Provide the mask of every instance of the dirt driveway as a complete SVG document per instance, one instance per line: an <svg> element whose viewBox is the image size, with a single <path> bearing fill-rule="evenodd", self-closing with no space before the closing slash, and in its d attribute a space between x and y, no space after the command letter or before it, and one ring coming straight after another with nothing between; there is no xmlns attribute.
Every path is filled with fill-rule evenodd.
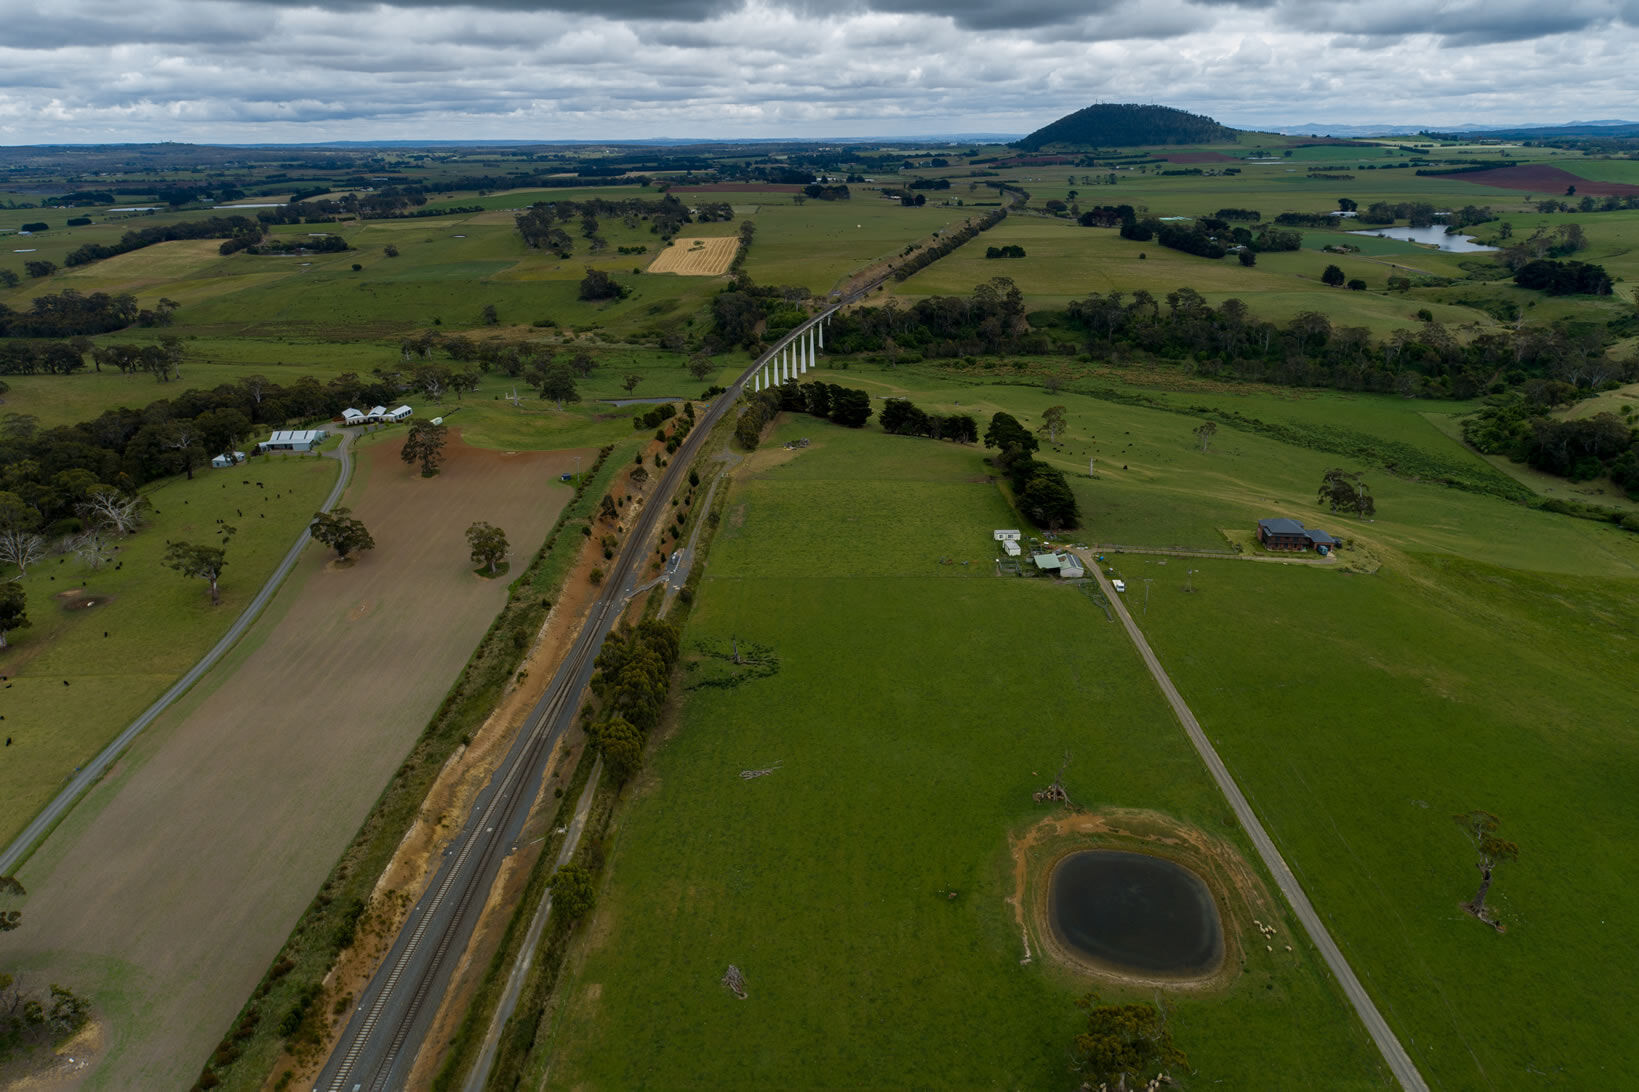
<svg viewBox="0 0 1639 1092"><path fill-rule="evenodd" d="M469 448L452 435L443 473L425 481L398 460L396 442L366 446L344 501L372 532L377 546L354 565L339 568L315 545L240 646L153 728L52 835L19 875L30 891L23 928L6 936L7 968L41 974L92 996L105 1023L105 1051L86 1076L86 1086L111 1089L188 1087L506 598L506 583L474 576L463 534L472 521L487 520L505 529L522 563L572 495L557 475L572 468L574 452L508 454Z"/></svg>

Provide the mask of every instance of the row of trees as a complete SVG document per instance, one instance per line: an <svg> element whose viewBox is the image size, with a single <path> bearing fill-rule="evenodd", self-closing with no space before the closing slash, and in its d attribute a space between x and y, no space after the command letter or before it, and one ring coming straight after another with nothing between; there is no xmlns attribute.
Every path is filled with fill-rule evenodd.
<svg viewBox="0 0 1639 1092"><path fill-rule="evenodd" d="M965 244L1004 220L1007 215L1007 208L1000 207L974 219L970 219L955 229L939 234L935 242L919 249L895 267L894 280L902 281Z"/></svg>
<svg viewBox="0 0 1639 1092"><path fill-rule="evenodd" d="M973 443L978 441L977 421L971 416L963 414L942 415L925 411L905 399L891 398L885 402L879 421L885 431L894 434L949 440L959 443Z"/></svg>
<svg viewBox="0 0 1639 1092"><path fill-rule="evenodd" d="M209 390L192 389L139 409L115 408L83 423L41 429L33 417L11 413L0 419L0 490L14 494L38 515L38 530L49 535L76 533L81 529L80 507L99 485L133 498L141 485L170 475L191 472L215 455L232 451L259 427L281 426L288 421L330 418L350 405L387 403L404 393L404 376L392 381L349 373L324 383L307 376L285 387L256 374Z"/></svg>
<svg viewBox="0 0 1639 1092"><path fill-rule="evenodd" d="M969 297L927 297L906 308L894 302L838 314L828 332L827 345L836 353L883 352L898 360L945 359L984 355L1088 352L1114 358L1123 355L1185 361L1201 373L1288 385L1397 393L1410 396L1470 398L1542 379L1555 380L1586 392L1639 377L1639 357L1613 358L1607 350L1607 331L1569 324L1525 325L1464 340L1432 319L1377 339L1364 327L1335 326L1322 312L1305 312L1282 324L1259 319L1242 300L1232 298L1213 308L1193 288L1180 288L1159 299L1149 292L1094 294L1071 302L1064 312L1037 311L1026 320L1022 297L1009 280L997 278L977 287Z"/></svg>
<svg viewBox="0 0 1639 1092"><path fill-rule="evenodd" d="M1539 259L1527 263L1516 272L1513 280L1522 287L1542 291L1551 296L1577 294L1612 295L1612 279L1604 268L1594 264L1577 261L1559 261Z"/></svg>
<svg viewBox="0 0 1639 1092"><path fill-rule="evenodd" d="M1627 417L1605 412L1565 421L1551 416L1553 410L1574 401L1578 392L1567 384L1538 383L1491 397L1480 411L1463 421L1463 438L1482 453L1503 455L1542 471L1576 481L1590 481L1607 475L1633 498L1639 499L1639 434L1633 427L1631 412Z"/></svg>
<svg viewBox="0 0 1639 1092"><path fill-rule="evenodd" d="M1019 510L1039 526L1054 530L1077 527L1079 523L1079 505L1062 471L1033 457L1039 446L1037 438L1009 413L997 412L992 418L984 434L985 447L997 450L990 462L1009 480Z"/></svg>
<svg viewBox="0 0 1639 1092"><path fill-rule="evenodd" d="M68 267L76 267L164 242L178 240L250 237L254 241L260 240L263 232L257 223L244 216L234 215L150 226L126 232L115 244L87 243L70 252L63 260Z"/></svg>
<svg viewBox="0 0 1639 1092"><path fill-rule="evenodd" d="M617 200L593 199L574 201L539 202L515 216L515 225L527 247L555 251L561 258L568 258L574 245L565 225L580 218L583 236L594 241L594 249L601 249L597 228L599 217L615 217L629 227L636 227L641 222L648 222L652 233L669 238L693 219L688 207L675 196L668 194L654 201L635 197Z"/></svg>
<svg viewBox="0 0 1639 1092"><path fill-rule="evenodd" d="M588 729L589 742L601 755L606 768L617 782L623 783L641 768L644 741L658 723L680 648L677 628L662 619L647 619L635 627L623 627L606 637L596 661L596 671L589 684L599 700L598 718Z"/></svg>
<svg viewBox="0 0 1639 1092"><path fill-rule="evenodd" d="M101 334L123 329L132 325L156 326L168 324L174 303L161 311L141 309L132 295L97 292L87 296L73 289L58 293L39 296L32 300L28 311L17 311L0 303L0 337L63 338Z"/></svg>
<svg viewBox="0 0 1639 1092"><path fill-rule="evenodd" d="M913 348L929 356L945 357L1018 351L1031 339L1023 295L1011 278L995 277L977 286L969 297L929 296L904 309L894 297L881 306L852 309L836 313L827 332L827 349L840 354L888 349ZM1045 337L1035 339L1041 351L1047 348Z"/></svg>
<svg viewBox="0 0 1639 1092"><path fill-rule="evenodd" d="M775 414L781 411L805 413L830 420L845 427L862 428L872 414L867 392L819 381L806 383L790 380L782 384L747 396L735 429L736 438L749 450L754 450L759 444L762 431Z"/></svg>

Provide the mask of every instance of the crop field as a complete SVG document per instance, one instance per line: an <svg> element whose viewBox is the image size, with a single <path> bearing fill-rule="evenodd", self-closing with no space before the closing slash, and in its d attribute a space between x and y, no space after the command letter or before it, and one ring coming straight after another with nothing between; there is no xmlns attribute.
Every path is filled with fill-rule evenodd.
<svg viewBox="0 0 1639 1092"><path fill-rule="evenodd" d="M688 276L714 276L727 272L738 248L738 239L732 235L711 237L678 237L654 259L647 271L651 273L673 273Z"/></svg>
<svg viewBox="0 0 1639 1092"><path fill-rule="evenodd" d="M194 480L170 479L145 493L154 508L141 530L120 542L113 561L94 571L74 555L54 555L32 568L20 581L28 596L30 627L13 631L0 655L2 734L13 742L0 750L0 843L8 843L84 763L147 707L214 644L264 583L334 483L339 464L329 459L267 457L231 470L200 470ZM214 542L219 518L236 527L221 585L222 603L212 608L204 581L186 578L160 565L168 540Z"/></svg>
<svg viewBox="0 0 1639 1092"><path fill-rule="evenodd" d="M793 455L765 448L733 490L684 646L703 666L685 672L680 724L653 757L621 819L596 920L553 1038L552 1087L1056 1087L1066 1083L1066 1047L1077 1026L1073 999L1093 985L1037 957L1023 965L1008 843L1048 813L1029 799L1071 751L1067 785L1081 804L1156 808L1240 844L1223 820L1225 809L1121 634L1088 599L1065 586L992 576L990 529L1011 518L973 449L843 430L799 416L778 427L770 444L807 435L815 444ZM1229 1085L1265 1084L1270 1071L1290 1074L1293 1086L1384 1087L1377 1061L1310 953L1268 955L1260 943L1236 982L1220 994L1171 997L1173 1029L1198 1071ZM701 653L733 638L779 657L778 674L730 688L690 686L714 668ZM751 999L741 1004L716 982L730 962L744 971ZM747 783L736 772L778 764L776 773ZM819 512L860 513L843 527Z"/></svg>
<svg viewBox="0 0 1639 1092"><path fill-rule="evenodd" d="M15 969L67 976L95 992L108 1025L106 1051L89 1084L96 1088L185 1087L261 974L505 598L508 586L473 575L463 534L473 520L493 521L508 533L516 557L534 548L572 493L557 475L573 468L572 452L505 453L469 448L452 439L443 472L429 480L399 462L396 443L365 443L357 476L344 499L371 530L377 546L351 566L337 566L328 552L312 547L252 632L202 685L153 727L20 872L32 895L24 907L30 926L7 951Z"/></svg>

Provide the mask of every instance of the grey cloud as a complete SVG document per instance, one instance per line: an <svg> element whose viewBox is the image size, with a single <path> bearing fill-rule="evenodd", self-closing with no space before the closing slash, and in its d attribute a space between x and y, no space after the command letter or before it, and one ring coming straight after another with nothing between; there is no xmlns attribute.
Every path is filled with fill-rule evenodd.
<svg viewBox="0 0 1639 1092"><path fill-rule="evenodd" d="M1639 0L1559 0L1553 4L1536 0L1461 0L1435 5L1423 0L1376 0L1370 4L1350 0L1188 0L1195 6L1221 10L1236 9L1273 13L1278 25L1308 32L1334 34L1336 44L1360 48L1381 48L1410 35L1433 35L1449 46L1467 47L1521 41L1593 29L1616 22L1639 23Z"/></svg>
<svg viewBox="0 0 1639 1092"><path fill-rule="evenodd" d="M1127 5L1127 0L1017 0L1011 3L992 0L868 0L862 7L877 12L951 17L957 25L970 30L1027 30L1070 24L1090 15L1101 15Z"/></svg>
<svg viewBox="0 0 1639 1092"><path fill-rule="evenodd" d="M285 8L321 7L327 10L355 11L383 6L405 9L445 9L453 7L467 7L514 13L555 13L604 17L611 20L632 20L698 22L737 12L743 8L745 0L465 0L461 3L453 3L449 0L243 0L247 4Z"/></svg>

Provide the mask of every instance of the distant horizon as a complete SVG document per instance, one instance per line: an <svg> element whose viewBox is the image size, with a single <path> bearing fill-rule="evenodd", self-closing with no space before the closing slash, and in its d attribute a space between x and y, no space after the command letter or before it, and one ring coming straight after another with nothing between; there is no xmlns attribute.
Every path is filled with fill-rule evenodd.
<svg viewBox="0 0 1639 1092"><path fill-rule="evenodd" d="M0 148L107 147L171 144L233 148L282 147L413 147L630 146L669 147L721 144L818 144L898 143L1005 144L1020 139L1041 126L1014 132L982 131L925 132L760 136L719 134L715 135L656 137L615 136L564 138L538 137L468 137L280 139L216 139L196 138L43 140L24 142L0 142ZM1589 127L1639 126L1639 121L1623 119L1572 120L1442 124L1409 122L1359 123L1355 122L1239 123L1216 116L1220 123L1243 132L1298 136L1306 135L1368 138L1373 135L1398 136L1418 132L1472 132Z"/></svg>

